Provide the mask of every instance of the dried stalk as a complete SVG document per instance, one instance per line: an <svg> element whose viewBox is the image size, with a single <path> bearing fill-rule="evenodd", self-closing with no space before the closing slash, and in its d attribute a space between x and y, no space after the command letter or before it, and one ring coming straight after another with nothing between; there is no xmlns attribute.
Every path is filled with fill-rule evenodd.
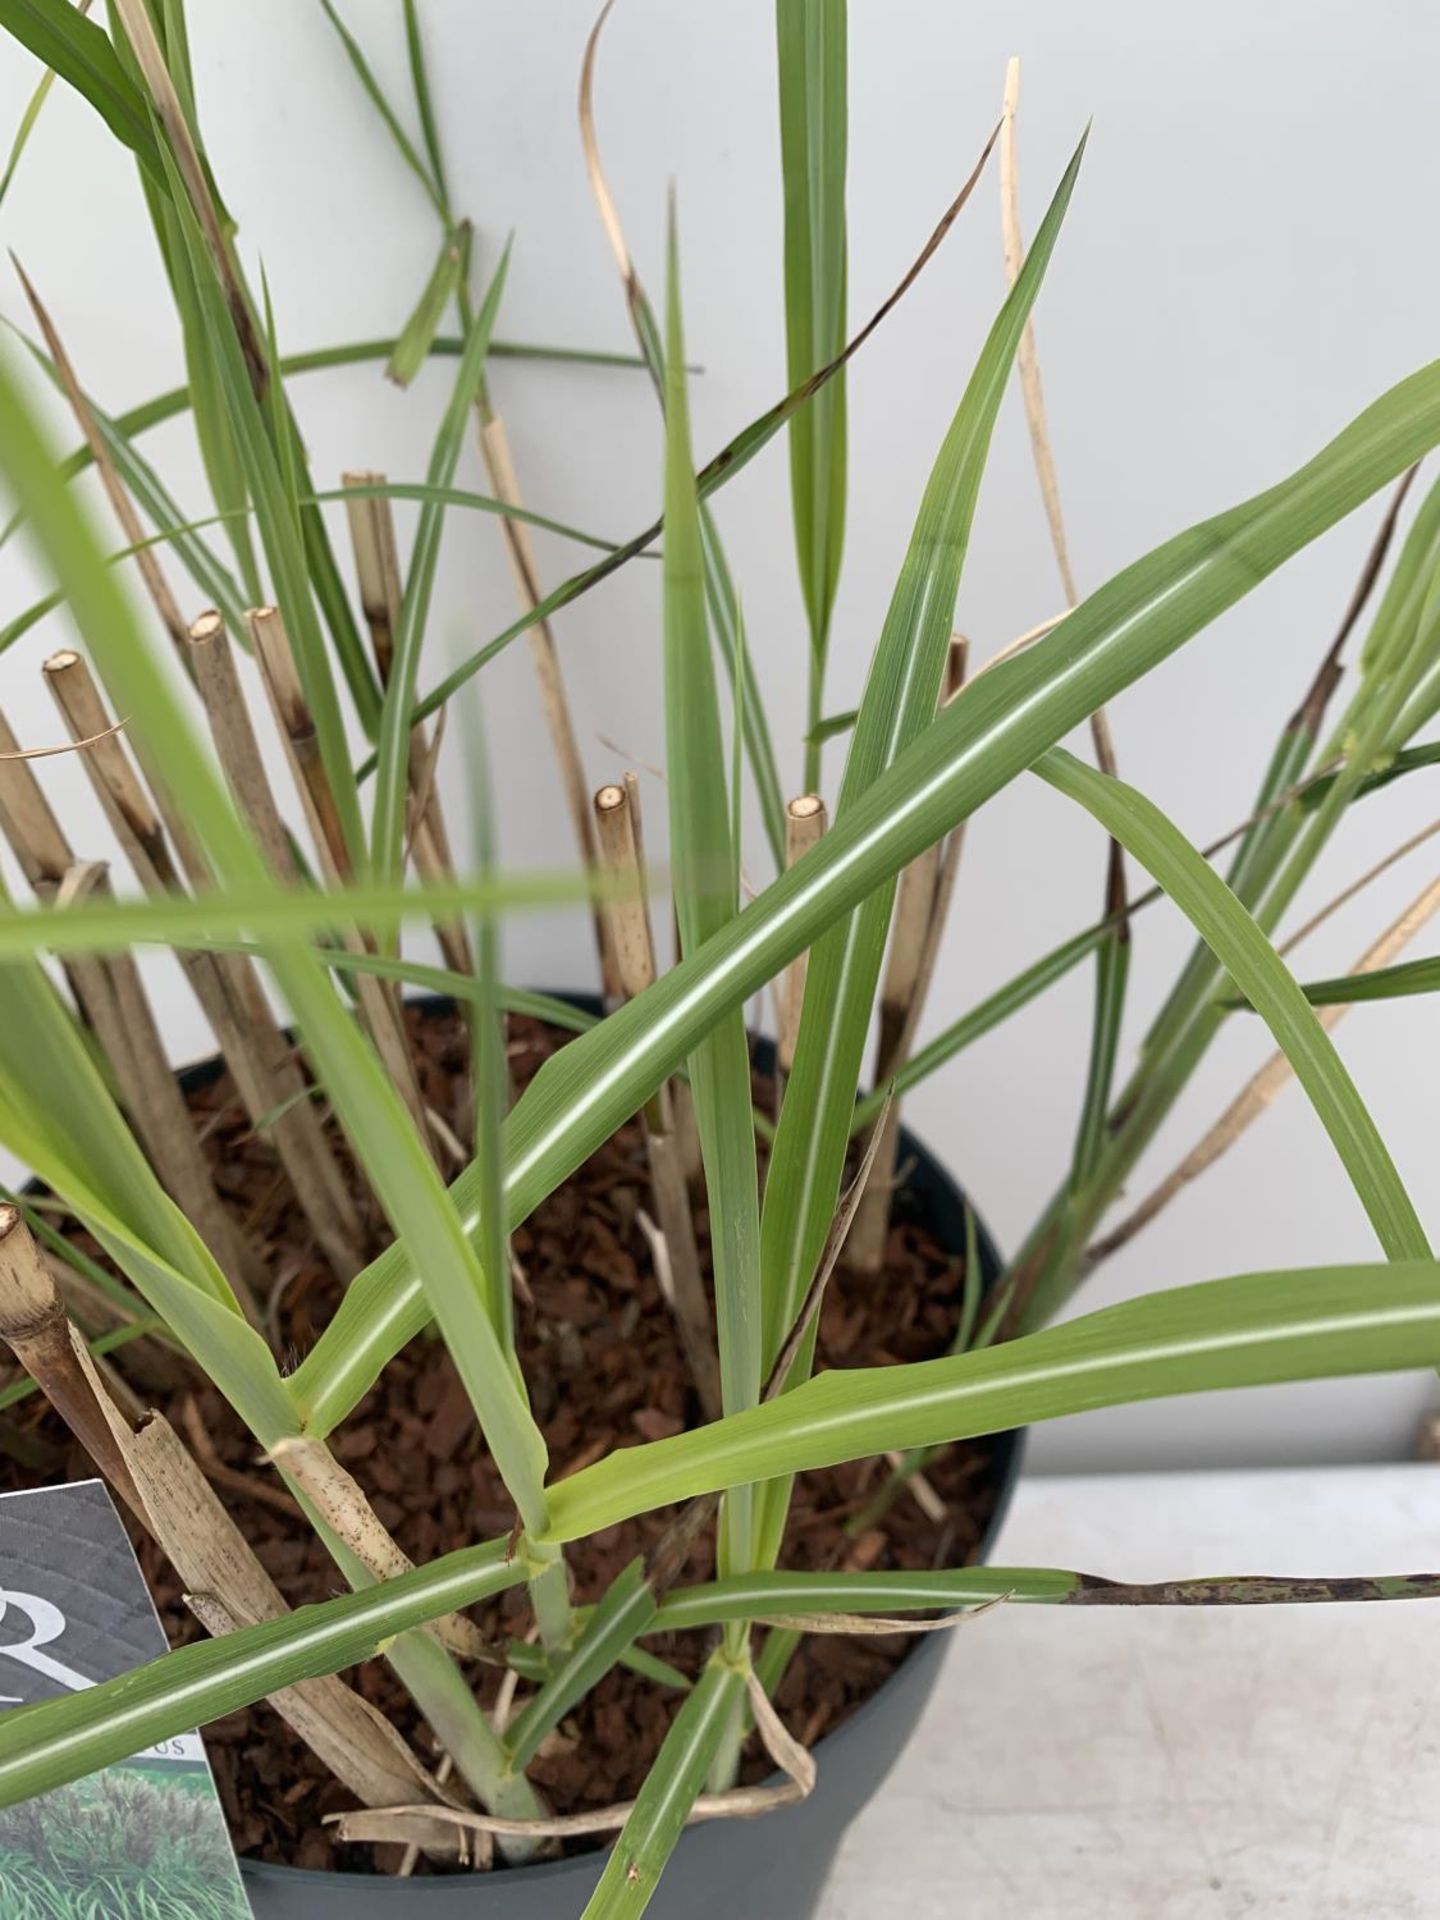
<svg viewBox="0 0 1440 1920"><path fill-rule="evenodd" d="M413 1564L386 1530L356 1479L337 1461L324 1440L298 1436L277 1442L270 1452L271 1461L302 1498L376 1579L383 1581L413 1571ZM494 1648L470 1619L453 1612L429 1623L426 1628L440 1644L461 1657L494 1664Z"/></svg>
<svg viewBox="0 0 1440 1920"><path fill-rule="evenodd" d="M345 881L353 878L353 860L323 760L315 723L307 702L283 617L277 606L252 609L246 614L254 652L322 867L329 879Z"/></svg>
<svg viewBox="0 0 1440 1920"><path fill-rule="evenodd" d="M248 619L255 652L324 874L334 884L353 879L353 863L320 753L314 723L306 701L283 618L277 607L250 610ZM375 1049L423 1139L435 1145L398 999L390 983L362 972L355 977L356 996ZM372 944L353 923L342 928L340 936L350 952L371 952Z"/></svg>
<svg viewBox="0 0 1440 1920"><path fill-rule="evenodd" d="M1283 959L1377 879L1440 832L1440 818L1408 838L1348 884L1299 928L1277 946L1277 952Z"/></svg>
<svg viewBox="0 0 1440 1920"><path fill-rule="evenodd" d="M341 1278L348 1279L361 1263L361 1248L352 1231L353 1204L317 1112L304 1096L305 1082L267 1000L253 964L243 956L190 951L177 956L210 1023L252 1123L264 1122L323 1252ZM142 888L160 897L181 888L182 878L163 829L117 735L83 755L85 770ZM108 716L86 664L72 651L62 650L45 663L46 679L74 736L94 736ZM165 801L173 826L175 809Z"/></svg>
<svg viewBox="0 0 1440 1920"><path fill-rule="evenodd" d="M411 1817L422 1827L437 1820L480 1834L517 1839L571 1838L619 1831L635 1807L632 1801L579 1814L534 1820L508 1820L460 1810L398 1806L375 1813L344 1813L326 1817L339 1839L348 1842L386 1842L409 1837ZM785 1728L763 1687L751 1672L747 1677L749 1704L769 1757L786 1777L784 1785L739 1788L695 1798L687 1818L687 1825L722 1818L753 1818L806 1799L813 1790L817 1775L814 1757Z"/></svg>
<svg viewBox="0 0 1440 1920"><path fill-rule="evenodd" d="M874 1079L877 1086L885 1085L905 1063L913 1046L944 934L964 840L964 823L926 851L901 874L881 995ZM895 1183L900 1130L898 1102L891 1101L875 1126L882 1134L849 1239L846 1263L859 1273L875 1276L883 1269ZM969 643L959 634L952 636L941 700L942 708L955 699L965 685Z"/></svg>
<svg viewBox="0 0 1440 1920"><path fill-rule="evenodd" d="M1265 1062L1199 1142L1118 1226L1087 1250L1084 1265L1087 1273L1132 1239L1162 1211L1176 1195L1214 1164L1273 1103L1294 1073L1286 1055L1277 1051ZM1440 879L1432 881L1348 969L1351 976L1361 976L1389 965L1440 908ZM1316 1009L1320 1025L1329 1031L1350 1009L1346 1002Z"/></svg>
<svg viewBox="0 0 1440 1920"><path fill-rule="evenodd" d="M298 879L291 841L273 793L223 617L216 609L206 609L188 628L188 653L218 759L239 809L255 836L275 877L288 884Z"/></svg>
<svg viewBox="0 0 1440 1920"><path fill-rule="evenodd" d="M289 1608L190 1453L163 1417L154 1414L124 1445L127 1459L156 1536L185 1584L187 1604L213 1635L285 1616ZM304 1682L270 1696L270 1702L334 1774L367 1805L386 1805L400 1788L437 1800L445 1797L389 1722L336 1677Z"/></svg>
<svg viewBox="0 0 1440 1920"><path fill-rule="evenodd" d="M694 1233L693 1214L675 1119L672 1087L662 1084L643 1111L643 1120L657 1223L651 1244L658 1278L675 1318L697 1392L707 1419L719 1418L722 1402L716 1338ZM613 884L604 904L620 989L626 1000L635 998L654 982L656 968L642 857L638 790L634 781L601 787L593 798L601 870Z"/></svg>
<svg viewBox="0 0 1440 1920"><path fill-rule="evenodd" d="M98 1398L95 1383L79 1357L89 1353L73 1334L56 1282L17 1206L0 1204L0 1335L107 1478L136 1513L144 1518L144 1505Z"/></svg>
<svg viewBox="0 0 1440 1920"><path fill-rule="evenodd" d="M788 965L782 978L777 1048L777 1057L780 1073L787 1076L793 1068L796 1042L800 1023L809 954L807 948ZM807 793L792 799L786 807L786 866L788 870L824 836L828 822L827 809L822 797Z"/></svg>
<svg viewBox="0 0 1440 1920"><path fill-rule="evenodd" d="M589 805L589 791L566 692L556 644L548 618L531 625L527 635L545 719L582 865L587 873L597 870L596 846ZM503 420L492 412L482 418L479 436L480 450L492 493L507 506L524 507ZM538 568L527 524L506 518L502 522L508 560L521 610L531 613L543 599ZM604 994L608 1000L620 997L621 987L610 940L608 915L597 906L594 921Z"/></svg>
<svg viewBox="0 0 1440 1920"><path fill-rule="evenodd" d="M381 687L388 685L401 606L401 579L391 502L383 496L351 492L346 506L362 605ZM416 869L425 880L454 879L454 862L439 795L433 776L433 758L423 725L411 731L409 750L409 784L415 811L412 845ZM458 972L474 973L474 956L463 918L436 921L435 932L447 965ZM342 486L347 490L384 484L384 474L367 470L343 473Z"/></svg>
<svg viewBox="0 0 1440 1920"><path fill-rule="evenodd" d="M812 1634L863 1637L897 1634L918 1635L952 1631L981 1617L1006 1601L1009 1596L1001 1594L990 1600L933 1618L902 1616L863 1615L843 1612L790 1614L781 1616L756 1615L756 1623L778 1629Z"/></svg>
<svg viewBox="0 0 1440 1920"><path fill-rule="evenodd" d="M0 1207L0 1331L65 1422L167 1555L185 1583L187 1604L211 1633L219 1634L287 1614L285 1602L195 1462L161 1415L150 1415L138 1431L110 1399L84 1345L71 1326L49 1271L17 1208ZM448 1800L384 1718L334 1676L300 1683L270 1697L270 1703L346 1786L368 1805L387 1805L401 1792Z"/></svg>
<svg viewBox="0 0 1440 1920"><path fill-rule="evenodd" d="M1050 617L1022 633L1003 645L975 671L971 678L978 680L982 675L1030 646L1050 633L1068 617L1071 609L1067 608L1060 613Z"/></svg>
<svg viewBox="0 0 1440 1920"><path fill-rule="evenodd" d="M135 548L135 563L159 618L177 647L184 651L185 625L154 548L148 544L144 527L116 468L92 409L50 316L14 254L11 259L47 346L58 377L128 544Z"/></svg>

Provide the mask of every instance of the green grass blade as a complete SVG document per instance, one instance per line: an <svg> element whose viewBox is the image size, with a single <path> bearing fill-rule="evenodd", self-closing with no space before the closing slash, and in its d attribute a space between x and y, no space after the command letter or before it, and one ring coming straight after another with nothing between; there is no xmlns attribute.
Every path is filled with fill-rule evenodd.
<svg viewBox="0 0 1440 1920"><path fill-rule="evenodd" d="M265 595L247 516L250 500L246 473L225 396L192 259L184 241L179 214L157 191L147 194L157 239L166 265L181 330L194 432L211 495L223 522L244 585L247 604L260 604Z"/></svg>
<svg viewBox="0 0 1440 1920"><path fill-rule="evenodd" d="M282 461L252 388L241 345L193 215L177 198L176 208L196 284L206 336L223 393L226 415L234 432L278 603L283 614L332 793L348 846L358 864L363 857L364 837L347 741L328 651L315 609L310 574L310 555L297 529L286 474L290 461ZM296 462L291 469L299 480L300 468Z"/></svg>
<svg viewBox="0 0 1440 1920"><path fill-rule="evenodd" d="M418 502L423 505L446 507L452 506L494 515L533 526L586 546L613 553L619 550L620 543L591 534L569 523L535 511L511 505L492 496L452 486L429 483L384 481L371 483L356 483L341 489L327 489L304 497L305 503L325 503L365 497L377 497Z"/></svg>
<svg viewBox="0 0 1440 1920"><path fill-rule="evenodd" d="M389 360L394 351L399 336L389 335L284 355L279 364L283 377ZM531 360L566 365L618 368L629 371L644 370L644 361L636 354L493 339L489 357ZM193 397L189 384L165 391L113 417L117 432L132 439L190 411ZM58 464L63 477L73 478L94 464L88 447L73 448ZM457 335L440 335L431 343L431 357L459 357L464 343ZM0 529L0 547L10 537L19 521L14 517Z"/></svg>
<svg viewBox="0 0 1440 1920"><path fill-rule="evenodd" d="M7 1018L0 1026L0 1140L69 1205L265 1445L298 1429L296 1410L266 1345L243 1320L231 1288L195 1231L156 1180L71 1021L37 964L7 964L3 970Z"/></svg>
<svg viewBox="0 0 1440 1920"><path fill-rule="evenodd" d="M702 501L699 512L704 568L706 602L713 631L733 689L738 688L744 644L743 625L739 598L711 510ZM748 696L739 707L744 742L768 844L777 867L783 864L784 832L784 801L768 718L752 678Z"/></svg>
<svg viewBox="0 0 1440 1920"><path fill-rule="evenodd" d="M415 0L403 0L407 48L413 89L431 174L436 186L442 213L448 219L449 197L442 147L430 89L421 28Z"/></svg>
<svg viewBox="0 0 1440 1920"><path fill-rule="evenodd" d="M411 722L419 664L443 528L444 504L430 499L422 509L407 574L395 642L394 660L384 695L377 746L376 779L371 848L372 863L379 878L393 877L401 871L405 829ZM468 335L466 347L431 456L426 483L433 488L447 487L452 479L484 369L490 336L504 287L509 255L507 246Z"/></svg>
<svg viewBox="0 0 1440 1920"><path fill-rule="evenodd" d="M347 28L330 0L319 0L322 8L341 43L358 80L387 129L401 158L419 182L438 214L445 220L446 211L436 175L421 157L399 120L355 37Z"/></svg>
<svg viewBox="0 0 1440 1920"><path fill-rule="evenodd" d="M1203 858L1153 804L1118 780L1101 775L1061 749L1053 749L1035 769L1059 791L1083 806L1151 872L1209 945L1236 984L1265 1019L1325 1127L1385 1251L1397 1259L1425 1258L1430 1250L1421 1225L1377 1128L1304 994L1250 914Z"/></svg>
<svg viewBox="0 0 1440 1920"><path fill-rule="evenodd" d="M1315 1006L1352 1004L1408 997L1440 991L1440 959L1422 958L1359 974L1354 974L1303 984L1300 989L1309 1003ZM1237 999L1227 1004L1249 1009L1251 1004L1247 999Z"/></svg>
<svg viewBox="0 0 1440 1920"><path fill-rule="evenodd" d="M477 1240L488 1289L490 1315L504 1349L514 1356L514 1319L504 1187L504 1119L510 1095L506 1037L499 1007L497 929L494 915L481 912L472 918L472 938L475 957L474 994L468 997L473 1086L475 1163L481 1187ZM494 857L494 817L483 729L476 714L465 744L475 842L482 877L491 875Z"/></svg>
<svg viewBox="0 0 1440 1920"><path fill-rule="evenodd" d="M577 599L649 546L661 531L662 521L656 521L623 544L615 553L581 573L572 576L451 671L416 707L411 720L418 724L446 703L460 687L531 627ZM702 531L706 534L707 553L719 544L704 504L711 494L735 477L840 368L833 364L799 390L790 393L741 431L695 475L702 504ZM723 590L707 572L707 594L717 633L723 636L734 618L735 595L727 574ZM878 322L879 315L846 347L847 360L867 338ZM768 773L762 791L781 792L777 773L770 782ZM746 707L753 715L757 706L753 699Z"/></svg>
<svg viewBox="0 0 1440 1920"><path fill-rule="evenodd" d="M386 377L402 388L408 386L429 357L433 340L468 270L470 231L467 223L453 235L447 235L414 310L402 330L386 367Z"/></svg>
<svg viewBox="0 0 1440 1920"><path fill-rule="evenodd" d="M1414 747L1408 747L1398 752L1382 767L1365 775L1359 784L1357 794L1366 794L1380 790L1394 781L1440 764L1440 742ZM1307 783L1298 803L1306 811L1313 811L1323 803L1338 777L1336 773L1326 773Z"/></svg>
<svg viewBox="0 0 1440 1920"><path fill-rule="evenodd" d="M1440 1358L1440 1265L1429 1260L1241 1275L1151 1294L985 1350L916 1364L830 1371L761 1406L676 1437L618 1451L551 1489L552 1536L556 1541L579 1537L670 1501L786 1472L812 1470L886 1450L948 1442L1107 1406L1197 1392L1434 1365Z"/></svg>
<svg viewBox="0 0 1440 1920"><path fill-rule="evenodd" d="M91 401L91 411L119 475L142 513L150 520L160 538L169 543L207 603L222 611L233 632L244 632L244 612L251 599L202 538L200 529L189 522L151 464L116 430L113 420Z"/></svg>
<svg viewBox="0 0 1440 1920"><path fill-rule="evenodd" d="M47 67L35 89L22 115L12 142L3 172L0 176L0 205L2 205L15 177L26 147L53 85L55 76L53 70Z"/></svg>
<svg viewBox="0 0 1440 1920"><path fill-rule="evenodd" d="M301 1679L338 1671L376 1655L393 1636L449 1611L479 1602L519 1582L524 1568L507 1560L504 1541L461 1550L395 1579L217 1639L198 1642L78 1694L10 1711L0 1719L0 1805L9 1805L89 1774L173 1735L238 1709Z"/></svg>
<svg viewBox="0 0 1440 1920"><path fill-rule="evenodd" d="M1108 918L1072 936L1026 968L915 1051L893 1077L897 1097L929 1077L974 1042L1013 1015L1075 967L1099 946L1108 925ZM1358 798L1380 790L1391 781L1440 764L1440 745L1402 750L1386 768L1362 780L1355 791ZM881 1088L858 1100L851 1133L865 1129L884 1106L885 1091ZM1313 810L1312 793L1329 787L1335 776L1326 773L1306 783L1296 801L1303 811ZM1234 862L1226 883L1244 900L1244 875L1255 873L1251 861ZM1158 887L1128 903L1132 918L1141 907L1164 895ZM1270 800L1286 787L1267 782ZM1254 845L1247 833L1242 851ZM1255 811L1263 811L1265 789ZM1248 1002L1235 1001L1228 1004L1248 1007ZM1208 959L1210 950L1201 946Z"/></svg>
<svg viewBox="0 0 1440 1920"><path fill-rule="evenodd" d="M598 1887L585 1908L582 1920L637 1920L653 1896L661 1874L678 1841L728 1727L746 1694L743 1673L716 1655L682 1704L609 1858Z"/></svg>
<svg viewBox="0 0 1440 1920"><path fill-rule="evenodd" d="M1082 1187L1092 1174L1104 1137L1110 1105L1131 956L1131 940L1128 922L1120 920L1099 937L1097 945L1095 993L1090 1053L1072 1162L1071 1181L1076 1188ZM1117 872L1117 863L1112 858L1111 874ZM1120 880L1122 908L1124 882Z"/></svg>
<svg viewBox="0 0 1440 1920"><path fill-rule="evenodd" d="M835 810L837 825L911 743L933 724L972 519L996 417L1024 327L1065 217L1084 149L1083 141L1068 166L1015 288L1004 303L955 413L931 473L904 564L871 665ZM837 1204L861 1067L890 920L895 883L886 881L843 923L825 934L809 955L805 1004L766 1185L762 1255L766 1295L765 1364L781 1349L824 1244Z"/></svg>
<svg viewBox="0 0 1440 1920"><path fill-rule="evenodd" d="M474 976L404 958L352 952L335 946L318 950L325 965L341 973L362 972L419 989L425 993L449 998L461 1003L483 1004L489 994ZM542 992L496 983L492 991L495 1004L504 1012L520 1014L573 1033L585 1033L598 1024L598 1016L567 1001ZM263 949L237 941L235 950L259 955Z"/></svg>
<svg viewBox="0 0 1440 1920"><path fill-rule="evenodd" d="M131 944L228 948L252 938L268 953L270 942L294 943L330 934L337 924L431 919L437 913L476 911L494 913L504 908L549 905L591 897L591 882L585 875L558 873L438 883L422 888L364 883L326 891L280 890L267 875L232 883L205 895L88 901L56 913L44 907L19 908L0 904L0 956L116 951Z"/></svg>
<svg viewBox="0 0 1440 1920"><path fill-rule="evenodd" d="M973 680L796 867L778 878L724 930L642 996L546 1064L511 1116L507 1186L512 1227L641 1105L721 1015L759 989L825 929L1029 766L1091 713L1164 660L1276 568L1440 442L1440 363L1433 363L1384 394L1305 465L1265 492L1172 538L1110 580L1032 648ZM425 1322L424 1297L402 1254L383 1256L353 1283L334 1321L295 1376L322 1431L353 1407L390 1355ZM455 1188L456 1203L469 1218L467 1176Z"/></svg>
<svg viewBox="0 0 1440 1920"><path fill-rule="evenodd" d="M672 207L669 243L666 349L665 529L662 566L664 686L672 886L683 954L692 954L736 917L738 865L729 812L729 773L706 616L703 550L690 437L679 280L678 244ZM734 1007L703 1038L688 1058L710 1215L714 1291L723 1402L727 1413L755 1404L761 1389L761 1288L758 1171L751 1111L750 1055L743 1007ZM728 1567L743 1565L750 1536L749 1498L738 1494L725 1505L721 1553Z"/></svg>
<svg viewBox="0 0 1440 1920"><path fill-rule="evenodd" d="M994 1601L1027 1605L1114 1606L1234 1606L1322 1604L1440 1598L1440 1575L1414 1574L1350 1577L1220 1576L1132 1584L1055 1568L986 1566L934 1572L807 1573L761 1572L670 1593L648 1630L655 1633L724 1625L731 1620L829 1614L887 1615L919 1610L982 1607Z"/></svg>
<svg viewBox="0 0 1440 1920"><path fill-rule="evenodd" d="M643 1562L637 1557L615 1579L599 1604L592 1610L577 1641L514 1720L505 1737L512 1771L523 1772L547 1736L608 1671L637 1637L649 1629L656 1604L646 1580Z"/></svg>
<svg viewBox="0 0 1440 1920"><path fill-rule="evenodd" d="M727 755L707 629L701 534L694 482L684 364L677 242L672 217L667 311L665 519L662 580L665 701L672 885L683 955L693 954L735 918L737 862L729 810ZM759 1225L757 1171L751 1109L749 1049L742 1007L721 1019L692 1053L689 1065L702 1144L711 1217L717 1315L727 1411L753 1403L760 1389Z"/></svg>
<svg viewBox="0 0 1440 1920"><path fill-rule="evenodd" d="M784 190L784 262L788 381L792 390L839 356L846 339L847 0L776 0L782 170ZM843 371L791 419L789 430L792 506L799 571L809 627L811 652L809 714L812 728L820 716L829 628L841 564L846 502L846 397ZM811 791L819 784L819 746L808 747L804 786Z"/></svg>
<svg viewBox="0 0 1440 1920"><path fill-rule="evenodd" d="M87 99L121 142L131 150L154 177L160 176L160 160L147 102L126 73L108 36L98 25L78 12L70 0L0 0L0 26L38 57L42 63Z"/></svg>
<svg viewBox="0 0 1440 1920"><path fill-rule="evenodd" d="M160 1187L106 1087L94 1059L43 970L33 961L8 961L3 970L6 1019L0 1026L0 1068L9 1092L0 1126L25 1152L26 1164L59 1193L76 1185L76 1175L112 1216L178 1267L187 1268L195 1283L234 1314L238 1312L235 1299L213 1262L198 1256L196 1236Z"/></svg>

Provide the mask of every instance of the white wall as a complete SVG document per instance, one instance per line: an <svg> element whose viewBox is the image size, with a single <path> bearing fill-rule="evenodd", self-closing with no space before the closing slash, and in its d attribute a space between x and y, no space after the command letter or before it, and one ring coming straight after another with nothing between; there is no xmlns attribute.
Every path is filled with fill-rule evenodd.
<svg viewBox="0 0 1440 1920"><path fill-rule="evenodd" d="M969 168L996 115L1006 54L1026 57L1021 159L1029 231L1087 116L1095 134L1039 310L1039 340L1076 567L1086 587L1175 530L1279 477L1434 349L1440 156L1432 125L1440 15L1413 0L1359 5L1215 0L1203 18L1130 0L969 6L856 0L851 10L851 287L857 317L887 293ZM701 456L781 393L784 373L772 7L764 0L707 8L622 0L602 50L597 104L604 155L641 269L658 287L666 181L677 181ZM192 30L209 145L251 264L263 259L289 349L392 331L411 305L436 244L424 202L375 126L318 8L291 0L191 0ZM518 235L502 330L515 337L626 348L624 305L581 173L574 100L589 3L426 5L455 198L479 223L482 269L509 228ZM1121 768L1200 841L1242 817L1268 746L1329 637L1377 515L1347 523L1114 707ZM853 370L851 517L828 705L853 704L930 462L1002 289L993 174L926 275ZM50 303L87 383L115 409L179 379L178 341L131 170L81 103L56 89L0 226ZM1317 1125L1293 1090L1251 1139L1090 1286L1091 1302L1250 1267L1370 1256L1372 1238ZM1078 1095L1091 983L1078 975L914 1097L909 1118L968 1181L1002 1244L1013 1246L1065 1163ZM1038 1433L1032 1458L1045 1468L1403 1455L1429 1388L1418 1376L1205 1399L1086 1417ZM1098 834L1039 783L1022 779L973 826L931 1020L950 1017L1095 913L1103 863ZM661 460L656 411L642 377L507 363L494 376L532 504L618 538L655 513ZM662 757L655 569L640 564L564 616L559 629L592 777ZM1059 607L1022 417L1013 394L1003 410L960 600L959 621L984 654ZM784 449L777 444L718 505L772 718L798 732L805 644L793 569ZM1437 1013L1414 1001L1360 1012L1341 1029L1342 1050L1433 1227ZM450 374L441 365L401 397L372 369L309 378L297 392L319 477L357 463L419 478ZM509 864L560 860L568 846L522 647L485 676ZM494 528L457 517L448 529L428 679L510 618L512 602ZM1255 1022L1236 1021L1136 1183L1161 1173L1223 1104L1265 1045ZM1342 833L1313 905L1428 817L1420 781L1367 805ZM544 984L589 978L586 932L575 914L516 922L507 940L512 976ZM1307 969L1338 971L1429 875L1422 853L1314 940ZM1164 907L1140 923L1127 1040L1135 1040L1187 941ZM5 660L2 697L29 740L62 737L36 681L39 657L66 636L57 620ZM404 85L398 9L386 0L345 0L344 12L398 92ZM86 853L104 838L73 765L44 769ZM203 499L184 429L165 429L151 446L186 503ZM33 85L32 62L7 44L0 53L0 128L14 124ZM204 1044L198 1015L167 983L165 1007L180 1051ZM0 605L21 605L31 578L6 549ZM573 551L541 541L548 579L571 569ZM453 748L447 781L456 818L463 777ZM24 317L8 279L0 307Z"/></svg>

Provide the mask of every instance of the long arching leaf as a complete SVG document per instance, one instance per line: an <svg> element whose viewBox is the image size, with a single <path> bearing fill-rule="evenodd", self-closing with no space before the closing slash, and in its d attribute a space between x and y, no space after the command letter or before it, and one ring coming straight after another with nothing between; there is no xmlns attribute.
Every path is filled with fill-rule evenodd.
<svg viewBox="0 0 1440 1920"><path fill-rule="evenodd" d="M1440 363L1433 363L1386 393L1306 465L1265 493L1179 535L1116 576L1031 649L972 681L808 855L701 949L628 1006L547 1063L510 1116L508 1185L512 1222L522 1219L676 1069L699 1037L874 889L1035 761L1093 710L1157 665L1281 564L1440 441ZM325 1430L354 1406L388 1358L426 1321L421 1291L403 1255L392 1251L356 1278L332 1324L295 1376L315 1420ZM454 1189L462 1213L469 1212L468 1175Z"/></svg>

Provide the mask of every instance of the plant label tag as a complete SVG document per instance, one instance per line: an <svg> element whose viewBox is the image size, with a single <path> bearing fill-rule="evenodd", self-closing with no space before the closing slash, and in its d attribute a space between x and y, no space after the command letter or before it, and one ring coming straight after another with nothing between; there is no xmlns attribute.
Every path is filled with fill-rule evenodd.
<svg viewBox="0 0 1440 1920"><path fill-rule="evenodd" d="M0 1915L33 1915L48 1920L252 1920L210 1768L199 1734L185 1732L84 1779L0 1812ZM94 1480L0 1495L0 1711L76 1693L168 1652L167 1641L125 1530L103 1483Z"/></svg>

